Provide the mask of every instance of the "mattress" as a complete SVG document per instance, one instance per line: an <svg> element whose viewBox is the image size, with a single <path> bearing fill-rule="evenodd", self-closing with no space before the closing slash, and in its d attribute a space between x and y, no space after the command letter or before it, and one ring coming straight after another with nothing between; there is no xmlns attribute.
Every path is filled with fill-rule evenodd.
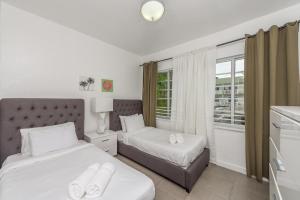
<svg viewBox="0 0 300 200"><path fill-rule="evenodd" d="M183 168L187 168L193 162L196 157L202 153L206 145L206 137L186 134L183 134L184 140L184 144L169 144L169 135L175 132L151 127L146 127L132 133L124 133L122 137L125 144L130 145L144 152L149 154L171 162L172 163Z"/></svg>
<svg viewBox="0 0 300 200"><path fill-rule="evenodd" d="M7 160L0 171L0 200L65 200L69 199L68 190L68 184L84 171L88 166L97 162L101 164L108 162L114 163L116 170L101 199L110 200L122 199L125 200L153 200L155 196L155 190L153 182L143 174L121 162L93 145L85 143L82 143L74 147L50 153L46 155L34 157L27 157L21 158L15 155Z"/></svg>

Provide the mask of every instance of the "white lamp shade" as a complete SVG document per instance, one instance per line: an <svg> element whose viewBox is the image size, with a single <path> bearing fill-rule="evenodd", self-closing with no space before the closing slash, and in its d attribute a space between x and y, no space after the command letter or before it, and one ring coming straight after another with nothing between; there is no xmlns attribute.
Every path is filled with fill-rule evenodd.
<svg viewBox="0 0 300 200"><path fill-rule="evenodd" d="M164 5L159 1L154 0L150 0L142 5L141 12L144 18L149 21L156 21L160 19L163 15L165 10L164 7Z"/></svg>
<svg viewBox="0 0 300 200"><path fill-rule="evenodd" d="M92 111L97 113L102 112L108 112L113 111L113 99L111 98L103 97L99 97L97 98L93 98L92 101Z"/></svg>

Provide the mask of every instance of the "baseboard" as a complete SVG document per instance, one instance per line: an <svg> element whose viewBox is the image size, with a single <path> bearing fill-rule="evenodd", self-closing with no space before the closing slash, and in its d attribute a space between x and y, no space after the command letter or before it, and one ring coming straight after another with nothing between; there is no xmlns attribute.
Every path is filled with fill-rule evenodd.
<svg viewBox="0 0 300 200"><path fill-rule="evenodd" d="M218 161L211 162L217 165L228 169L234 171L244 174L246 174L246 168L241 166L230 163L223 161L218 160Z"/></svg>
<svg viewBox="0 0 300 200"><path fill-rule="evenodd" d="M223 167L227 169L241 173L245 175L246 175L246 168L236 165L226 162L222 161L219 161L213 160L211 158L210 163ZM268 183L269 181L269 179L268 179L264 177L263 177L262 181ZM251 177L254 179L256 179L256 177L254 176Z"/></svg>
<svg viewBox="0 0 300 200"><path fill-rule="evenodd" d="M263 182L269 183L269 179L264 177L262 179ZM251 176L251 178L256 179L256 176Z"/></svg>

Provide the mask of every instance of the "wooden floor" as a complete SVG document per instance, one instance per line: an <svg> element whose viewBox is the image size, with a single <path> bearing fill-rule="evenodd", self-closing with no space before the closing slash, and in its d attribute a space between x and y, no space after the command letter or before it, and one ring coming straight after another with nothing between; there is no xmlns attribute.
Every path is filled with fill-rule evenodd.
<svg viewBox="0 0 300 200"><path fill-rule="evenodd" d="M193 189L190 193L186 193L186 191L180 187L164 178L134 162L122 156L117 155L117 158L123 162L143 173L152 179L155 185L156 193L156 200L269 200L268 187L268 183L261 184L253 180L248 178L244 175L226 169L212 164L211 163L198 180Z"/></svg>

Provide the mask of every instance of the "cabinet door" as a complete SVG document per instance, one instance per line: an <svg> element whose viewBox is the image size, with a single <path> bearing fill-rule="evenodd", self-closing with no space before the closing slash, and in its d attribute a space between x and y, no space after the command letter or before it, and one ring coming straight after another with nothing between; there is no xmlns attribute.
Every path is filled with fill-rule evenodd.
<svg viewBox="0 0 300 200"><path fill-rule="evenodd" d="M271 165L269 167L269 178L270 176L269 180L270 190L269 189L270 195L270 200L282 200L282 198L279 191L274 175Z"/></svg>
<svg viewBox="0 0 300 200"><path fill-rule="evenodd" d="M273 111L271 112L270 131L270 164L272 168L275 181L277 181L278 187L282 197L285 200L300 200L300 135L300 124L297 122L279 113Z"/></svg>
<svg viewBox="0 0 300 200"><path fill-rule="evenodd" d="M269 147L270 157L269 155L270 162L269 160L270 164L271 168L272 168L275 180L277 180L277 172L284 172L286 171L285 167L285 163L284 165L283 160L272 138L270 138L269 141Z"/></svg>
<svg viewBox="0 0 300 200"><path fill-rule="evenodd" d="M282 123L283 120L281 114L280 114L276 112L271 110L270 115L270 137L273 141L277 149L280 150L280 130Z"/></svg>
<svg viewBox="0 0 300 200"><path fill-rule="evenodd" d="M274 175L271 165L269 167L269 172L270 180L269 178L270 183L269 181L270 187L270 200L282 200L282 198L279 191Z"/></svg>

